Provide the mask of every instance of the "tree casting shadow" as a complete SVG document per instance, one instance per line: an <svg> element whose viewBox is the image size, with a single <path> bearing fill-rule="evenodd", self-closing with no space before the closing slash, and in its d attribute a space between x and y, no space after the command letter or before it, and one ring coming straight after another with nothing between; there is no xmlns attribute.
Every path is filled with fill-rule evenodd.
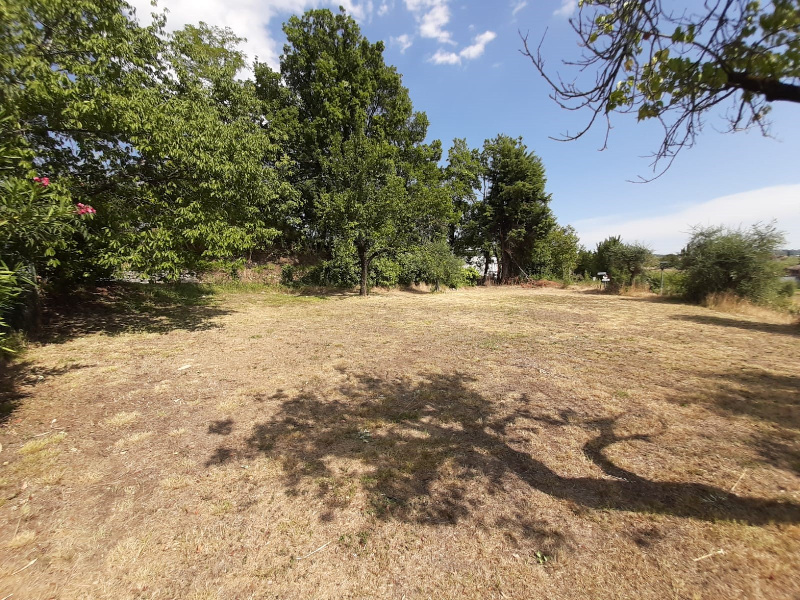
<svg viewBox="0 0 800 600"><path fill-rule="evenodd" d="M657 444L659 433L624 435L617 433L619 417L581 420L567 410L556 417L531 413L527 407L500 417L490 401L469 388L471 376L430 374L417 384L407 379L382 380L360 374L339 389L346 401L305 393L284 401L278 413L269 421L256 425L243 448L220 446L208 460L207 467L250 458L262 453L281 461L288 493L298 492L301 485L314 481L336 481L337 475L327 465L329 457L357 460L370 469L360 480L378 517L424 522L454 523L471 514L480 514L482 501L469 482L479 477L488 478L485 494L502 492L510 476L543 493L589 508L664 514L703 520L734 520L755 524L800 522L800 504L738 496L718 487L688 482L652 481L616 465L606 453L617 442L632 440ZM584 454L609 478L561 476L533 456L517 448L512 439L521 432L538 433L538 429L514 424L520 417L553 426L579 426L593 433L583 447ZM335 483L317 491L334 511L339 501ZM535 535L557 540L558 535L528 517L526 525Z"/></svg>

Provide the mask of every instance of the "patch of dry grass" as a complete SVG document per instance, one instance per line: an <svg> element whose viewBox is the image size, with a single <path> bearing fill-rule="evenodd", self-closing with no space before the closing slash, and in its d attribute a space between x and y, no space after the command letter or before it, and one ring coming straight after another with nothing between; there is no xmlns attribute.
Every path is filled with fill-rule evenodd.
<svg viewBox="0 0 800 600"><path fill-rule="evenodd" d="M66 433L61 432L55 434L36 438L26 443L19 449L19 453L23 455L31 455L39 452L51 446L51 445L60 443L66 437Z"/></svg>
<svg viewBox="0 0 800 600"><path fill-rule="evenodd" d="M735 315L638 296L614 297L561 289L486 288L436 294L391 291L368 298L283 296L246 287L217 291L213 312L201 303L154 313L155 325L139 314L135 328L105 336L104 331L29 350L31 369L53 374L18 391L23 398L0 433L3 448L14 448L0 477L0 542L9 550L0 561L0 588L21 597L106 598L527 598L797 598L800 590L795 557L800 553L799 341L796 328L763 315ZM54 417L73 445L55 444L56 435L33 439Z"/></svg>
<svg viewBox="0 0 800 600"><path fill-rule="evenodd" d="M132 446L140 443L150 438L153 434L153 432L148 431L146 432L137 432L130 435L124 438L118 440L113 444L117 448L124 448Z"/></svg>
<svg viewBox="0 0 800 600"><path fill-rule="evenodd" d="M19 549L31 543L36 537L36 533L33 531L27 530L29 531L24 531L17 534L10 540L7 542L6 546L11 549Z"/></svg>
<svg viewBox="0 0 800 600"><path fill-rule="evenodd" d="M123 411L105 419L104 423L111 428L120 428L131 424L139 418L140 413L136 411L127 412Z"/></svg>
<svg viewBox="0 0 800 600"><path fill-rule="evenodd" d="M787 312L779 312L766 307L757 305L728 291L727 293L716 293L708 295L703 301L703 306L717 311L732 314L753 317L771 322L783 323L787 324L793 321L792 315Z"/></svg>

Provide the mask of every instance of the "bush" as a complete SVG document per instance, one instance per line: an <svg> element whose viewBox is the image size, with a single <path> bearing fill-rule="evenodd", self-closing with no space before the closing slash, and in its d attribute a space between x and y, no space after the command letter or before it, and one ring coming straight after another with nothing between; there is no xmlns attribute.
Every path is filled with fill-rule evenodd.
<svg viewBox="0 0 800 600"><path fill-rule="evenodd" d="M480 284L483 277L481 273L475 266L470 266L463 269L464 279L464 285L469 286L476 286Z"/></svg>
<svg viewBox="0 0 800 600"><path fill-rule="evenodd" d="M7 267L4 263L0 262L0 356L4 354L12 352L11 348L7 345L9 337L11 333L10 328L6 322L5 317L16 305L17 298L22 291L22 289L15 273Z"/></svg>
<svg viewBox="0 0 800 600"><path fill-rule="evenodd" d="M290 264L286 264L282 266L281 271L280 281L282 285L288 286L292 286L295 282L295 266Z"/></svg>
<svg viewBox="0 0 800 600"><path fill-rule="evenodd" d="M671 296L683 296L685 293L685 276L683 272L672 269L666 269L663 273L663 294ZM651 292L658 294L661 290L662 274L661 270L655 270L648 273L647 280Z"/></svg>
<svg viewBox="0 0 800 600"><path fill-rule="evenodd" d="M777 292L780 297L792 298L796 292L797 287L793 281L784 281L780 286Z"/></svg>
<svg viewBox="0 0 800 600"><path fill-rule="evenodd" d="M380 257L372 261L370 271L370 285L381 287L395 287L399 284L402 272L402 268L398 261L387 257Z"/></svg>
<svg viewBox="0 0 800 600"><path fill-rule="evenodd" d="M682 265L685 272L687 298L700 303L707 295L731 292L737 296L759 304L771 304L777 302L780 285L779 275L780 267L774 256L784 239L772 224L764 226L757 224L746 230L720 227L700 228L695 229L690 240L682 254Z"/></svg>
<svg viewBox="0 0 800 600"><path fill-rule="evenodd" d="M424 283L434 286L437 290L442 286L457 288L466 284L467 278L463 260L453 254L446 240L440 240L424 244L402 254L399 258L399 262L402 269L399 279L400 283L406 285Z"/></svg>
<svg viewBox="0 0 800 600"><path fill-rule="evenodd" d="M95 212L92 207L81 204L74 205L66 187L45 177L34 176L32 156L19 136L12 132L16 127L9 118L0 111L0 224L0 345L8 352L7 341L11 327L33 330L38 323L38 295L40 283L60 284L85 272L81 240L87 235L83 219L91 219Z"/></svg>

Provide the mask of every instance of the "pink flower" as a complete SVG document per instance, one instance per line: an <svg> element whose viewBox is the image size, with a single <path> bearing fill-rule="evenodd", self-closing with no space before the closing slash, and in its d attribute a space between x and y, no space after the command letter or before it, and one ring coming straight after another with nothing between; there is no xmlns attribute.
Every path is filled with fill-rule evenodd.
<svg viewBox="0 0 800 600"><path fill-rule="evenodd" d="M77 211L76 211L78 215L91 214L95 214L96 210L92 207L90 205L86 205L82 203L76 203Z"/></svg>
<svg viewBox="0 0 800 600"><path fill-rule="evenodd" d="M45 177L41 178L42 177L35 177L34 176L33 181L40 184L45 187L49 185L51 183L50 182L49 178Z"/></svg>

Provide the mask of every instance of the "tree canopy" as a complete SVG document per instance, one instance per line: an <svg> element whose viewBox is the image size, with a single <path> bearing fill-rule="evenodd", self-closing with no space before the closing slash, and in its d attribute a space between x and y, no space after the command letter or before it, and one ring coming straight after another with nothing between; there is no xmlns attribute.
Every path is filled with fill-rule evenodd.
<svg viewBox="0 0 800 600"><path fill-rule="evenodd" d="M236 32L199 22L171 32L166 27L167 13L153 15L152 25L143 26L126 0L10 0L0 5L0 192L0 286L8 289L0 314L23 280L34 288L48 282L66 286L130 271L156 278L175 279L188 270L201 270L216 261L242 261L254 256L310 254L320 267L304 281L359 286L364 295L372 282L427 281L438 287L464 281L462 256L474 251L501 255L504 281L530 268L535 244L545 239L553 224L541 161L518 140L499 135L479 150L456 138L444 161L441 141L427 139L428 117L415 109L399 72L384 60L384 43L368 41L346 11L311 10L284 23L286 39L278 70L256 61L252 80L240 77L248 67Z"/></svg>
<svg viewBox="0 0 800 600"><path fill-rule="evenodd" d="M482 228L496 243L499 267L498 279L502 282L527 274L524 267L530 262L536 241L546 236L555 223L549 205L551 198L545 191L546 178L543 164L534 152L529 151L520 138L515 139L503 134L484 143L483 156L487 191L479 211L479 221Z"/></svg>

